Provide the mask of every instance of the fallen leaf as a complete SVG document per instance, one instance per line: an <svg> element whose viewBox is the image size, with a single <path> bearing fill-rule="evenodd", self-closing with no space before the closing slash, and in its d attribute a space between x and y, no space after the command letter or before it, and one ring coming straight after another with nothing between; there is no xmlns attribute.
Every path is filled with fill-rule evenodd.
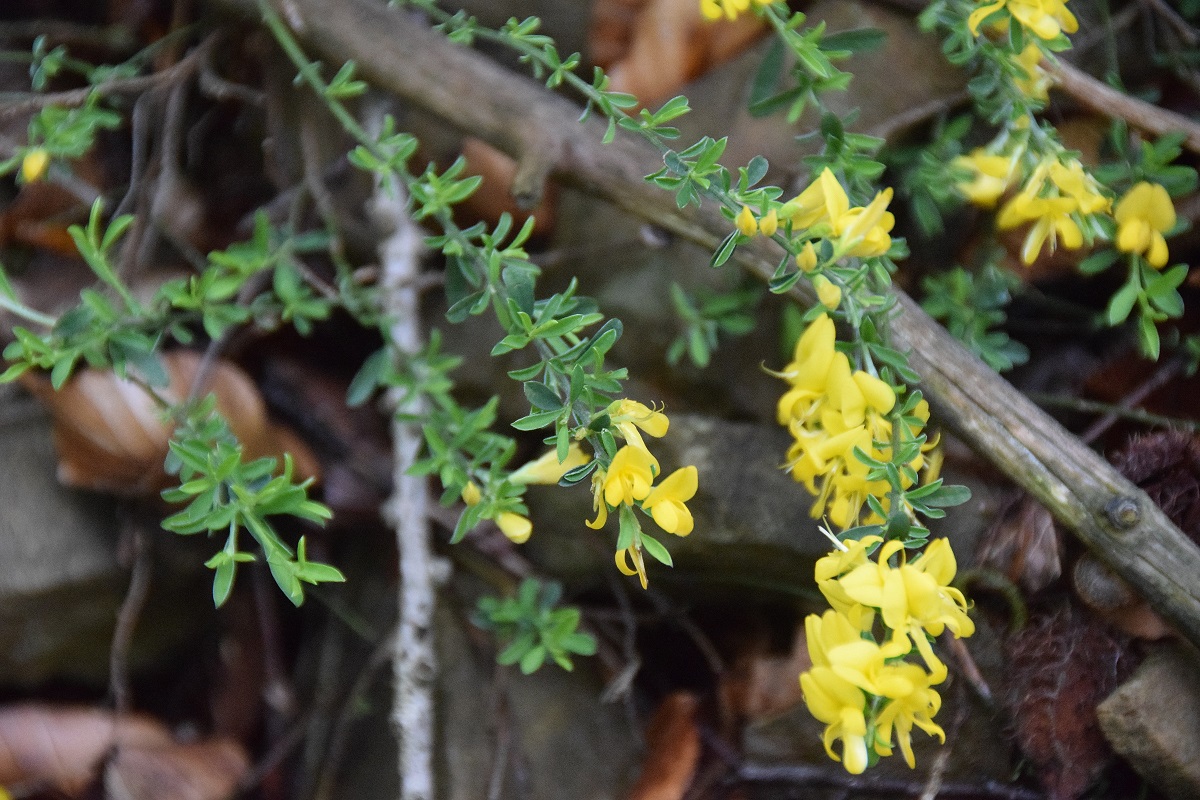
<svg viewBox="0 0 1200 800"><path fill-rule="evenodd" d="M589 51L594 62L604 68L610 80L609 90L634 94L644 106L652 106L676 94L682 86L722 63L736 57L766 32L765 24L754 15L746 14L733 21L724 19L709 21L703 17L696 0L602 0L595 4L589 34Z"/></svg>
<svg viewBox="0 0 1200 800"><path fill-rule="evenodd" d="M694 778L700 755L700 737L697 719L699 699L689 692L677 691L664 698L650 720L646 734L646 756L639 775L626 800L681 800Z"/></svg>
<svg viewBox="0 0 1200 800"><path fill-rule="evenodd" d="M798 679L799 675L811 666L803 626L799 624L794 636L791 652L784 654L769 653L763 648L750 648L742 652L721 676L718 691L724 718L740 723L778 715L803 701Z"/></svg>
<svg viewBox="0 0 1200 800"><path fill-rule="evenodd" d="M21 377L24 384L47 407L53 419L53 434L59 458L58 477L66 485L130 496L153 494L172 483L162 467L173 428L165 422L159 406L143 388L108 371L86 368L77 371L56 393L45 376L28 373ZM298 438L283 434L268 421L264 402L250 378L231 362L217 359L206 374L202 391L215 393L218 408L243 445L246 459L292 453L299 478L316 477L320 471L315 457ZM201 368L202 357L193 351L180 350L160 355L170 380L168 386L158 391L165 400L178 403L186 399Z"/></svg>
<svg viewBox="0 0 1200 800"><path fill-rule="evenodd" d="M185 744L176 743L136 745L122 745L106 768L104 778L107 800L226 800L234 795L249 766L247 757L242 747L228 738Z"/></svg>
<svg viewBox="0 0 1200 800"><path fill-rule="evenodd" d="M164 725L148 717L128 714L118 721L111 711L85 707L64 708L41 705L18 705L0 709L0 785L14 789L27 786L32 790L51 788L68 795L78 792L95 777L95 771L101 760L116 746L158 747L171 743L171 735Z"/></svg>
<svg viewBox="0 0 1200 800"><path fill-rule="evenodd" d="M484 220L493 228L503 212L513 216L515 230L519 230L530 216L535 217L534 234L540 236L548 235L554 229L557 194L555 184L545 179L536 189L538 193L536 205L531 208L521 206L514 196L514 183L518 170L518 163L508 155L475 137L465 137L462 146L462 155L466 161L465 174L484 178L478 189L457 207L456 211L473 221Z"/></svg>

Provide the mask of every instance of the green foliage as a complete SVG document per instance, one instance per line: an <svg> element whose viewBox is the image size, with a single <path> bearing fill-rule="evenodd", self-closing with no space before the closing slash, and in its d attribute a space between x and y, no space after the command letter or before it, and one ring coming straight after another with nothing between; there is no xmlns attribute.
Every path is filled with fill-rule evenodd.
<svg viewBox="0 0 1200 800"><path fill-rule="evenodd" d="M1002 372L1028 361L1028 349L1022 344L1011 339L1005 332L993 329L1003 324L1007 318L1003 308L1011 301L1011 291L1020 284L1015 276L989 263L976 274L957 266L941 275L926 277L922 284L925 294L922 305L926 312L943 323L951 334L995 370Z"/></svg>
<svg viewBox="0 0 1200 800"><path fill-rule="evenodd" d="M931 141L924 145L897 148L890 154L889 165L897 169L900 175L898 190L909 200L913 214L923 233L930 235L941 234L944 229L943 213L963 205L963 198L956 186L970 179L968 171L953 166L953 160L965 152L963 141L972 128L971 115L962 114L949 121L939 120L934 129Z"/></svg>
<svg viewBox="0 0 1200 800"><path fill-rule="evenodd" d="M667 361L673 365L679 363L685 353L695 366L702 368L708 365L712 352L717 349L719 333L735 336L745 335L755 328L754 312L762 296L761 290L756 286L749 286L730 292L714 292L703 289L693 298L678 283L671 283L671 298L675 312L684 329L673 341L667 351Z"/></svg>
<svg viewBox="0 0 1200 800"><path fill-rule="evenodd" d="M566 671L573 670L572 655L592 656L596 651L596 641L592 636L578 630L581 615L579 609L572 607L557 607L562 591L557 582L541 582L530 577L522 582L515 597L498 598L487 595L479 600L474 620L477 626L494 632L499 640L506 644L497 657L497 662L503 665L518 664L523 674L535 672L549 658Z"/></svg>
<svg viewBox="0 0 1200 800"><path fill-rule="evenodd" d="M187 415L171 442L166 467L169 473L179 475L180 487L163 491L163 498L172 503L187 503L186 507L162 521L163 528L182 534L227 532L225 546L205 564L214 571L213 600L219 607L229 597L238 564L256 560L256 556L238 548L239 535L244 529L257 541L277 584L292 603L298 606L304 601L303 583L343 582L343 574L334 567L307 559L305 542L302 537L295 551L286 543L267 518L289 515L320 524L332 517L328 507L307 497L308 481L294 483L292 459L285 455L281 473L276 474L277 462L275 458L260 458L246 463L242 445L232 433L224 419L215 413L215 398L210 396Z"/></svg>

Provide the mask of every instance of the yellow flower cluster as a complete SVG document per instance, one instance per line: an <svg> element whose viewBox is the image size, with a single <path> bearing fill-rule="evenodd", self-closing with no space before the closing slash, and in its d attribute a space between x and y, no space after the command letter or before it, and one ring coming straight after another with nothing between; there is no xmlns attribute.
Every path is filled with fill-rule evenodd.
<svg viewBox="0 0 1200 800"><path fill-rule="evenodd" d="M996 224L1002 231L1029 224L1021 252L1022 262L1032 265L1047 242L1052 252L1059 244L1068 249L1077 249L1100 232L1093 218L1110 210L1111 200L1077 159L1060 160L1056 155L1041 159L1021 188L1002 206ZM994 207L1001 198L1016 182L1023 150L1019 147L1008 153L996 155L985 148L978 148L968 155L955 158L954 165L971 173L971 179L958 184L957 189L971 202L986 208ZM1149 212L1148 198L1139 197L1129 208L1128 214L1143 219L1154 230L1166 217L1156 199L1154 212ZM1145 242L1143 251L1152 244L1139 227L1138 235L1130 234L1130 247ZM1152 223L1142 213L1150 213L1154 218Z"/></svg>
<svg viewBox="0 0 1200 800"><path fill-rule="evenodd" d="M571 443L566 460L559 462L556 450L552 450L514 471L507 479L509 483L517 485L542 484L549 485L557 484L567 472L588 463L590 459L577 443ZM515 543L520 544L528 540L532 532L532 524L528 517L515 511L495 509L484 517L492 519L505 536ZM464 487L461 494L463 501L469 506L479 505L484 499L482 491L476 483L469 481Z"/></svg>
<svg viewBox="0 0 1200 800"><path fill-rule="evenodd" d="M835 349L836 330L832 319L823 313L810 324L796 344L793 359L778 375L791 386L778 402L777 417L796 440L788 450L786 466L793 477L817 497L811 510L814 519L826 514L833 523L842 529L858 525L867 496L879 496L887 509L888 482L868 479L869 467L854 455L855 448L879 461L890 461L892 422L887 416L897 402L893 388L880 379L861 370L853 370L846 355ZM922 400L915 413L923 422L928 419L928 405ZM924 456L920 452L909 465L914 473L924 465ZM910 440L921 431L909 430ZM879 522L873 513L868 522Z"/></svg>
<svg viewBox="0 0 1200 800"><path fill-rule="evenodd" d="M775 0L700 0L700 9L702 14L706 19L714 21L724 17L730 20L736 19L738 15L747 12L751 6L751 1L756 6L768 6Z"/></svg>
<svg viewBox="0 0 1200 800"><path fill-rule="evenodd" d="M1046 158L1036 167L1020 192L1002 208L997 221L998 227L1003 230L1015 228L1027 223L1032 223L1022 246L1022 261L1031 265L1047 240L1052 252L1056 247L1060 238L1063 246L1071 250L1083 246L1084 238L1080 223L1082 217L1107 212L1111 205L1111 200L1101 193L1099 184L1084 169L1078 160L1072 159L1064 163L1055 158Z"/></svg>
<svg viewBox="0 0 1200 800"><path fill-rule="evenodd" d="M774 207L761 217L756 217L748 206L743 206L741 210L735 219L735 223L740 233L748 237L759 233L770 238L778 231L778 215Z"/></svg>
<svg viewBox="0 0 1200 800"><path fill-rule="evenodd" d="M825 168L815 181L794 198L780 206L779 216L791 221L794 228L807 229L815 235L834 240L834 259L846 256L865 258L885 255L891 247L890 232L894 225L894 216L886 210L893 194L891 187L881 190L866 207L850 207L848 195L829 168Z"/></svg>
<svg viewBox="0 0 1200 800"><path fill-rule="evenodd" d="M1066 7L1067 0L986 0L980 0L983 4L976 8L968 18L968 26L973 36L980 36L980 26L986 18L1003 9L1026 30L1044 40L1053 40L1061 33L1074 33L1078 28L1077 20Z"/></svg>
<svg viewBox="0 0 1200 800"><path fill-rule="evenodd" d="M934 687L946 680L947 668L933 653L929 637L950 630L957 638L973 635L974 625L966 613L967 602L961 592L949 585L956 573L955 557L946 539L930 541L922 554L908 562L902 543L872 536L840 545L838 550L816 562L817 584L833 608L822 615L809 615L805 624L812 667L799 678L807 706L816 719L826 724L824 743L828 754L853 774L861 774L874 757L891 756L897 743L909 767L916 766L910 741L914 726L944 742L944 732L933 720L942 702ZM916 646L925 666L904 660ZM873 635L878 617L884 629L882 644ZM832 747L837 740L843 741L841 758ZM868 556L878 546L876 560Z"/></svg>
<svg viewBox="0 0 1200 800"><path fill-rule="evenodd" d="M606 470L597 470L593 477L594 506L596 519L587 523L592 529L599 529L606 523L609 514L624 507L643 509L665 532L685 537L693 530L694 520L685 503L695 495L698 487L697 467L689 466L678 469L655 486L654 482L660 473L659 463L646 446L641 433L660 438L667 433L669 422L664 414L635 401L623 399L614 402L607 410L613 425L627 443L616 452ZM637 575L644 589L648 584L642 551L639 541L617 551L615 558L618 569L625 575Z"/></svg>

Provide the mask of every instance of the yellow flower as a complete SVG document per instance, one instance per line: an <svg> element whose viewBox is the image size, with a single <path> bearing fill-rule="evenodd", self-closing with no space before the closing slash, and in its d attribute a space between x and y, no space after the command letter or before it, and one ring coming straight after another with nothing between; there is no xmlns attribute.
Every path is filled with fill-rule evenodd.
<svg viewBox="0 0 1200 800"><path fill-rule="evenodd" d="M821 222L826 222L832 225L833 221L841 217L849 208L848 195L827 166L818 177L794 199L784 204L780 210L782 214L790 219L795 227L801 229L811 228Z"/></svg>
<svg viewBox="0 0 1200 800"><path fill-rule="evenodd" d="M529 539L532 531L532 525L529 519L519 514L505 511L496 516L495 522L504 535L515 544L521 544Z"/></svg>
<svg viewBox="0 0 1200 800"><path fill-rule="evenodd" d="M49 153L43 148L36 148L27 152L21 162L21 178L24 183L32 183L42 178L47 171L50 163Z"/></svg>
<svg viewBox="0 0 1200 800"><path fill-rule="evenodd" d="M813 243L810 241L804 244L799 253L795 257L798 268L805 273L810 272L817 266L818 258Z"/></svg>
<svg viewBox="0 0 1200 800"><path fill-rule="evenodd" d="M666 434L669 428L669 421L666 415L639 402L625 399L612 402L606 410L613 424L629 444L643 449L647 449L638 429L656 438L660 438Z"/></svg>
<svg viewBox="0 0 1200 800"><path fill-rule="evenodd" d="M557 484L568 471L587 464L591 460L577 443L570 443L566 460L560 463L557 457L557 451L553 449L516 470L509 476L509 482L516 484L541 484L548 485Z"/></svg>
<svg viewBox="0 0 1200 800"><path fill-rule="evenodd" d="M822 225L838 239L837 256L873 257L886 253L892 244L889 233L894 225L894 217L886 208L892 197L892 190L888 188L878 193L868 206L851 208L847 194L829 168L825 168L818 177L800 195L780 207L780 213L791 220L793 226L799 229L816 229L823 232Z"/></svg>
<svg viewBox="0 0 1200 800"><path fill-rule="evenodd" d="M869 206L850 209L834 221L834 230L840 240L836 249L839 254L865 258L886 254L891 246L890 232L894 225L894 216L885 210L893 195L893 190L889 187L876 194Z"/></svg>
<svg viewBox="0 0 1200 800"><path fill-rule="evenodd" d="M654 520L664 531L681 536L686 536L692 531L694 523L692 515L684 503L695 495L698 487L698 474L695 466L688 466L677 470L652 489L642 502L642 509L650 513Z"/></svg>
<svg viewBox="0 0 1200 800"><path fill-rule="evenodd" d="M930 669L933 683L938 683L946 677L946 667L934 654L925 633L936 636L948 629L957 637L968 637L974 633L974 624L966 613L966 601L961 591L949 586L956 572L956 562L948 540L937 539L930 542L921 556L910 563L902 556L900 567L892 567L887 561L905 547L898 541L885 542L880 549L877 561L858 565L838 579L841 587L849 597L865 606L879 609L884 624L893 631L893 642L904 653L912 646L900 643L909 635Z"/></svg>
<svg viewBox="0 0 1200 800"><path fill-rule="evenodd" d="M834 611L828 611L822 616L810 615L806 620L807 643L813 667L798 677L807 708L817 720L826 724L823 741L827 754L836 761L842 761L846 770L852 774L861 774L868 764L867 723L864 711L867 704L867 694L846 676L847 672L861 671L871 659L880 657L877 645L862 638L858 629ZM833 750L833 743L839 739L843 742L841 759Z"/></svg>
<svg viewBox="0 0 1200 800"><path fill-rule="evenodd" d="M975 175L969 182L956 184L956 189L971 202L983 208L992 208L1009 187L1015 174L1018 158L1016 153L1011 156L993 155L978 147L969 155L956 157L952 165L970 170Z"/></svg>
<svg viewBox="0 0 1200 800"><path fill-rule="evenodd" d="M1022 261L1028 265L1035 261L1044 243L1049 240L1052 253L1056 248L1060 235L1063 246L1069 249L1079 248L1083 243L1082 231L1072 215L1079 210L1079 203L1071 197L1035 197L1023 192L1006 203L997 220L998 227L1003 230L1013 228L1030 221L1036 222L1027 233L1022 249Z"/></svg>
<svg viewBox="0 0 1200 800"><path fill-rule="evenodd" d="M899 663L887 667L893 674L893 680L889 685L891 691L881 694L888 700L876 717L876 751L880 750L882 742L886 742L889 750L894 728L896 737L907 765L915 769L915 761L911 745L911 731L914 725L945 743L945 733L932 719L940 709L941 703L940 695L930 687L932 677L915 664Z"/></svg>
<svg viewBox="0 0 1200 800"><path fill-rule="evenodd" d="M767 214L760 218L759 223L759 230L764 236L771 237L778 231L778 216L776 208L772 208Z"/></svg>
<svg viewBox="0 0 1200 800"><path fill-rule="evenodd" d="M742 206L741 210L735 219L735 224L741 234L748 237L753 236L758 230L758 223L753 213L748 206Z"/></svg>
<svg viewBox="0 0 1200 800"><path fill-rule="evenodd" d="M1075 200L1081 213L1092 214L1109 211L1111 200L1101 193L1099 185L1078 160L1072 159L1064 164L1057 161L1051 162L1048 173L1051 182L1061 195L1069 197Z"/></svg>
<svg viewBox="0 0 1200 800"><path fill-rule="evenodd" d="M1013 62L1025 73L1025 78L1014 78L1013 84L1024 94L1031 99L1043 101L1048 101L1048 91L1052 81L1049 75L1041 66L1044 55L1041 49L1037 44L1029 42L1021 53L1013 58Z"/></svg>
<svg viewBox="0 0 1200 800"><path fill-rule="evenodd" d="M1078 28L1077 20L1066 7L1067 0L996 0L976 8L968 18L968 27L973 35L978 36L980 24L989 16L1003 8L1027 30L1042 39L1049 40L1056 38L1061 33L1074 33Z"/></svg>
<svg viewBox="0 0 1200 800"><path fill-rule="evenodd" d="M750 9L751 0L700 0L701 13L706 19L715 21L723 16L732 21L740 14ZM753 0L755 6L764 6L768 5L775 0Z"/></svg>
<svg viewBox="0 0 1200 800"><path fill-rule="evenodd" d="M658 473L659 467L657 460L643 447L627 445L621 448L613 458L607 471L598 471L593 479L594 505L598 518L586 524L594 529L598 529L606 523L609 508L615 508L623 504L632 506L636 502L645 499L650 492L654 477Z"/></svg>
<svg viewBox="0 0 1200 800"><path fill-rule="evenodd" d="M1176 222L1176 214L1171 199L1165 188L1159 184L1142 181L1131 188L1117 204L1114 216L1118 225L1117 248L1123 252L1144 254L1149 264L1157 269L1165 266L1169 257L1167 245L1163 234L1171 230Z"/></svg>
<svg viewBox="0 0 1200 800"><path fill-rule="evenodd" d="M468 481L461 492L461 496L465 504L469 506L476 506L482 499L481 489L472 481Z"/></svg>
<svg viewBox="0 0 1200 800"><path fill-rule="evenodd" d="M637 575L643 589L648 589L648 581L643 556L641 550L634 546L616 551L615 562L618 569L621 573L627 576ZM634 566L628 566L631 559Z"/></svg>
<svg viewBox="0 0 1200 800"><path fill-rule="evenodd" d="M840 303L842 296L842 292L840 287L830 281L824 275L818 275L813 280L813 286L817 294L819 302L829 310L836 310Z"/></svg>

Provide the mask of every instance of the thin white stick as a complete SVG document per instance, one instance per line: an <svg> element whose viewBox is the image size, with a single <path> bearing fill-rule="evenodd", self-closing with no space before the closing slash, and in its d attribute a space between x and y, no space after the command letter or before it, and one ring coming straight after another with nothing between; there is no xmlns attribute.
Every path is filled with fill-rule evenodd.
<svg viewBox="0 0 1200 800"><path fill-rule="evenodd" d="M394 682L393 724L398 738L401 800L434 800L433 754L434 736L433 684L437 668L433 636L433 616L435 604L434 574L445 568L436 562L430 546L428 519L429 501L425 479L405 472L416 459L421 443L420 426L398 420L398 415L420 415L424 408L420 398L404 399L400 391L395 389L388 399L397 416L392 423L394 458L394 489L382 512L396 531L399 555L399 623L393 656ZM419 256L423 245L421 232L408 215L402 186L377 185L371 208L373 221L383 236L380 247L382 303L390 325L390 340L399 353L417 353L424 344L419 315Z"/></svg>

